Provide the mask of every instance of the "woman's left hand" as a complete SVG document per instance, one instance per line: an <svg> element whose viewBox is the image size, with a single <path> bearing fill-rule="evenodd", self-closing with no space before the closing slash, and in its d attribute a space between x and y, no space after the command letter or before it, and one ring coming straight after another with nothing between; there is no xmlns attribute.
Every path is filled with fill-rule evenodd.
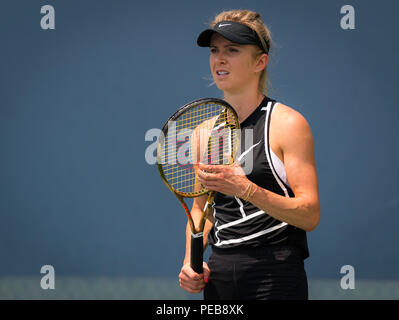
<svg viewBox="0 0 399 320"><path fill-rule="evenodd" d="M197 173L198 180L202 183L203 186L209 190L216 191L224 194L230 196L242 196L247 189L250 183L243 170L238 163L234 163L231 165L207 165L199 163Z"/></svg>

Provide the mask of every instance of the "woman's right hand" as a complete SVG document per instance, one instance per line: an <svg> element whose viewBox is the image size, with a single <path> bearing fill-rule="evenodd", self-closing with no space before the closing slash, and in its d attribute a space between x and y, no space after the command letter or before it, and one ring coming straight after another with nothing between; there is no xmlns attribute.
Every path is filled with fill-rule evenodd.
<svg viewBox="0 0 399 320"><path fill-rule="evenodd" d="M179 283L181 288L191 293L200 293L208 282L209 281L210 271L208 265L204 260L203 265L203 270L204 270L203 274L198 274L191 268L190 263L185 263L183 266L179 275Z"/></svg>

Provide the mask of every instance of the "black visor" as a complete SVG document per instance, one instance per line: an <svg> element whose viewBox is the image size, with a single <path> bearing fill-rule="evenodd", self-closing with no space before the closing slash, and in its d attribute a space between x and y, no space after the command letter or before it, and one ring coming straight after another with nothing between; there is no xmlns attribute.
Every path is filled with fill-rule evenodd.
<svg viewBox="0 0 399 320"><path fill-rule="evenodd" d="M212 35L216 32L225 38L229 40L234 43L241 44L251 44L256 45L260 48L266 53L270 52L269 51L269 47L267 41L264 39L267 48L264 48L257 34L254 30L243 24L237 22L229 21L223 21L218 23L211 29L207 29L202 32L199 36L197 40L197 44L202 47L209 47L210 45Z"/></svg>

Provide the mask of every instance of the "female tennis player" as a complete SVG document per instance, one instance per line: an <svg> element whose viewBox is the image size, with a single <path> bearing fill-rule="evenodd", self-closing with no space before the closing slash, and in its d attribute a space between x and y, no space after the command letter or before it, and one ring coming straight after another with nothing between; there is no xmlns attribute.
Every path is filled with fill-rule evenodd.
<svg viewBox="0 0 399 320"><path fill-rule="evenodd" d="M199 293L204 289L204 300L233 299L308 299L307 278L303 261L309 256L306 232L312 231L319 223L320 209L313 137L308 123L303 116L292 108L267 97L267 67L272 41L270 33L258 13L246 10L233 10L218 14L209 28L199 35L197 42L200 47L210 47L210 67L215 84L223 92L224 98L237 112L241 128L241 154L234 165L223 166L200 164L197 173L198 179L206 188L217 192L214 202L213 214L208 217L204 233L204 249L208 244L213 248L208 263L203 262L204 274L197 274L190 267L190 246L191 230L187 227L186 255L179 277L180 287L191 293ZM191 212L193 218L200 215L205 206L207 195L195 198Z"/></svg>

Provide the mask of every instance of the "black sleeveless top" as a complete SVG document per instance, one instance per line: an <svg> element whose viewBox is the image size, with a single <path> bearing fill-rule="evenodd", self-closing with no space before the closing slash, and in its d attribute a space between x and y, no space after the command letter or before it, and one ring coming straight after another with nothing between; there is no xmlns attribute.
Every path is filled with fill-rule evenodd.
<svg viewBox="0 0 399 320"><path fill-rule="evenodd" d="M213 204L215 222L209 234L208 240L210 245L220 248L242 247L249 246L254 247L264 245L288 245L296 247L301 251L301 255L305 260L309 255L306 232L301 229L280 221L270 216L265 212L256 207L251 203L238 198L217 193ZM238 158L249 180L261 187L270 191L286 197L295 197L294 193L281 175L276 171L272 153L269 144L269 132L271 115L276 102L275 100L265 97L261 103L247 119L241 125L241 151Z"/></svg>

